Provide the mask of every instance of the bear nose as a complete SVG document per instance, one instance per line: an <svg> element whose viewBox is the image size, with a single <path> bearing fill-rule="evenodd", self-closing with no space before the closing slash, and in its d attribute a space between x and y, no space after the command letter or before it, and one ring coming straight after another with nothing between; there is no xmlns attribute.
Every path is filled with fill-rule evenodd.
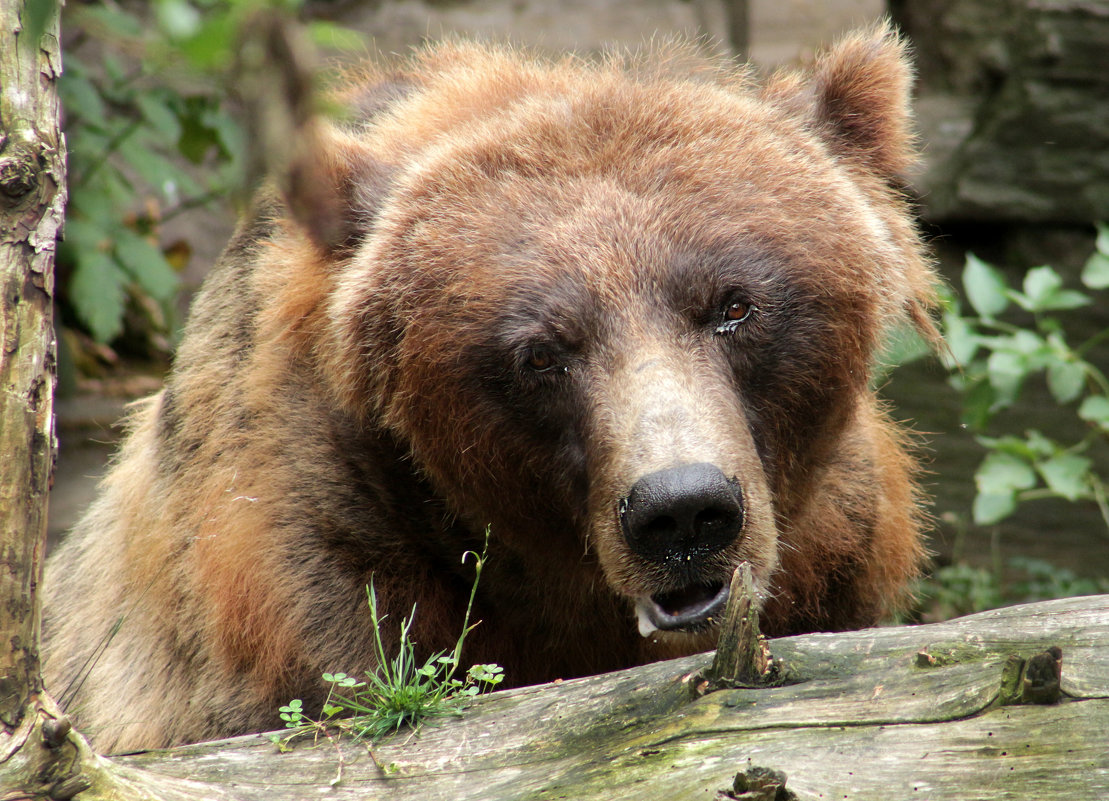
<svg viewBox="0 0 1109 801"><path fill-rule="evenodd" d="M712 464L698 463L658 471L639 478L620 505L620 516L625 537L632 551L644 558L655 562L686 561L711 555L733 543L739 535L744 523L744 508L740 486Z"/></svg>

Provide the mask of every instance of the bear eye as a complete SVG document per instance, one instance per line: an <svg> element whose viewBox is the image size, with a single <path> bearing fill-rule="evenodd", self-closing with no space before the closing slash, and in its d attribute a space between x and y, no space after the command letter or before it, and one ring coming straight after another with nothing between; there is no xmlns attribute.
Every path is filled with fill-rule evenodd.
<svg viewBox="0 0 1109 801"><path fill-rule="evenodd" d="M722 321L714 333L718 334L729 333L750 319L753 314L759 310L755 305L742 300L733 300L724 308Z"/></svg>
<svg viewBox="0 0 1109 801"><path fill-rule="evenodd" d="M558 370L564 372L565 368L560 365L554 353L549 349L542 347L532 347L527 350L526 355L526 366L535 372L544 373Z"/></svg>

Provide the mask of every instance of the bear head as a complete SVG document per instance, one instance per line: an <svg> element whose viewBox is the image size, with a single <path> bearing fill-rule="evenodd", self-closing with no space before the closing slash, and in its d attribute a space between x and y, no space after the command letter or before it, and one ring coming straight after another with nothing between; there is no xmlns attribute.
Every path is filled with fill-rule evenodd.
<svg viewBox="0 0 1109 801"><path fill-rule="evenodd" d="M722 610L732 569L748 561L759 592L770 593L783 546L780 535L810 502L811 489L874 394L870 385L875 352L891 325L908 318L930 333L931 276L899 188L900 175L913 159L908 107L909 70L901 41L885 27L843 41L804 75L782 74L755 88L748 73L698 61L688 48L589 65L570 59L551 64L505 49L457 43L426 52L410 71L362 80L344 94L353 118L315 127L295 174L312 177L335 199L327 217L289 205L326 265L328 344L319 357L343 409L403 442L415 468L473 531L486 527L536 575L555 583L568 564L604 583L634 611L641 633L674 632L707 648L704 629Z"/></svg>

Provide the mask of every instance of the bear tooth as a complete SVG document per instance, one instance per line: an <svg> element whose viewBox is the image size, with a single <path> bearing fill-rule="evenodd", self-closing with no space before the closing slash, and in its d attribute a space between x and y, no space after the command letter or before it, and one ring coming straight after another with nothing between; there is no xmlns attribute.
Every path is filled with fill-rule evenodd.
<svg viewBox="0 0 1109 801"><path fill-rule="evenodd" d="M639 600L636 605L636 613L638 625L638 630L642 637L649 637L653 632L658 631L657 627L652 621L647 610L647 604L644 600Z"/></svg>

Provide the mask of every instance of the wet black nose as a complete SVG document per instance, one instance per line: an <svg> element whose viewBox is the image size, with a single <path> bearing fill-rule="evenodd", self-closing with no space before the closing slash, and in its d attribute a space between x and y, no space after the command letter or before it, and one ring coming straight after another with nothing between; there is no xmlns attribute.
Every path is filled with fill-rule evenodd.
<svg viewBox="0 0 1109 801"><path fill-rule="evenodd" d="M727 478L719 469L709 463L697 463L651 473L638 480L620 506L621 521L625 537L632 551L646 559L658 562L706 557L723 549L736 540L744 524L744 509L741 489L736 482Z"/></svg>

